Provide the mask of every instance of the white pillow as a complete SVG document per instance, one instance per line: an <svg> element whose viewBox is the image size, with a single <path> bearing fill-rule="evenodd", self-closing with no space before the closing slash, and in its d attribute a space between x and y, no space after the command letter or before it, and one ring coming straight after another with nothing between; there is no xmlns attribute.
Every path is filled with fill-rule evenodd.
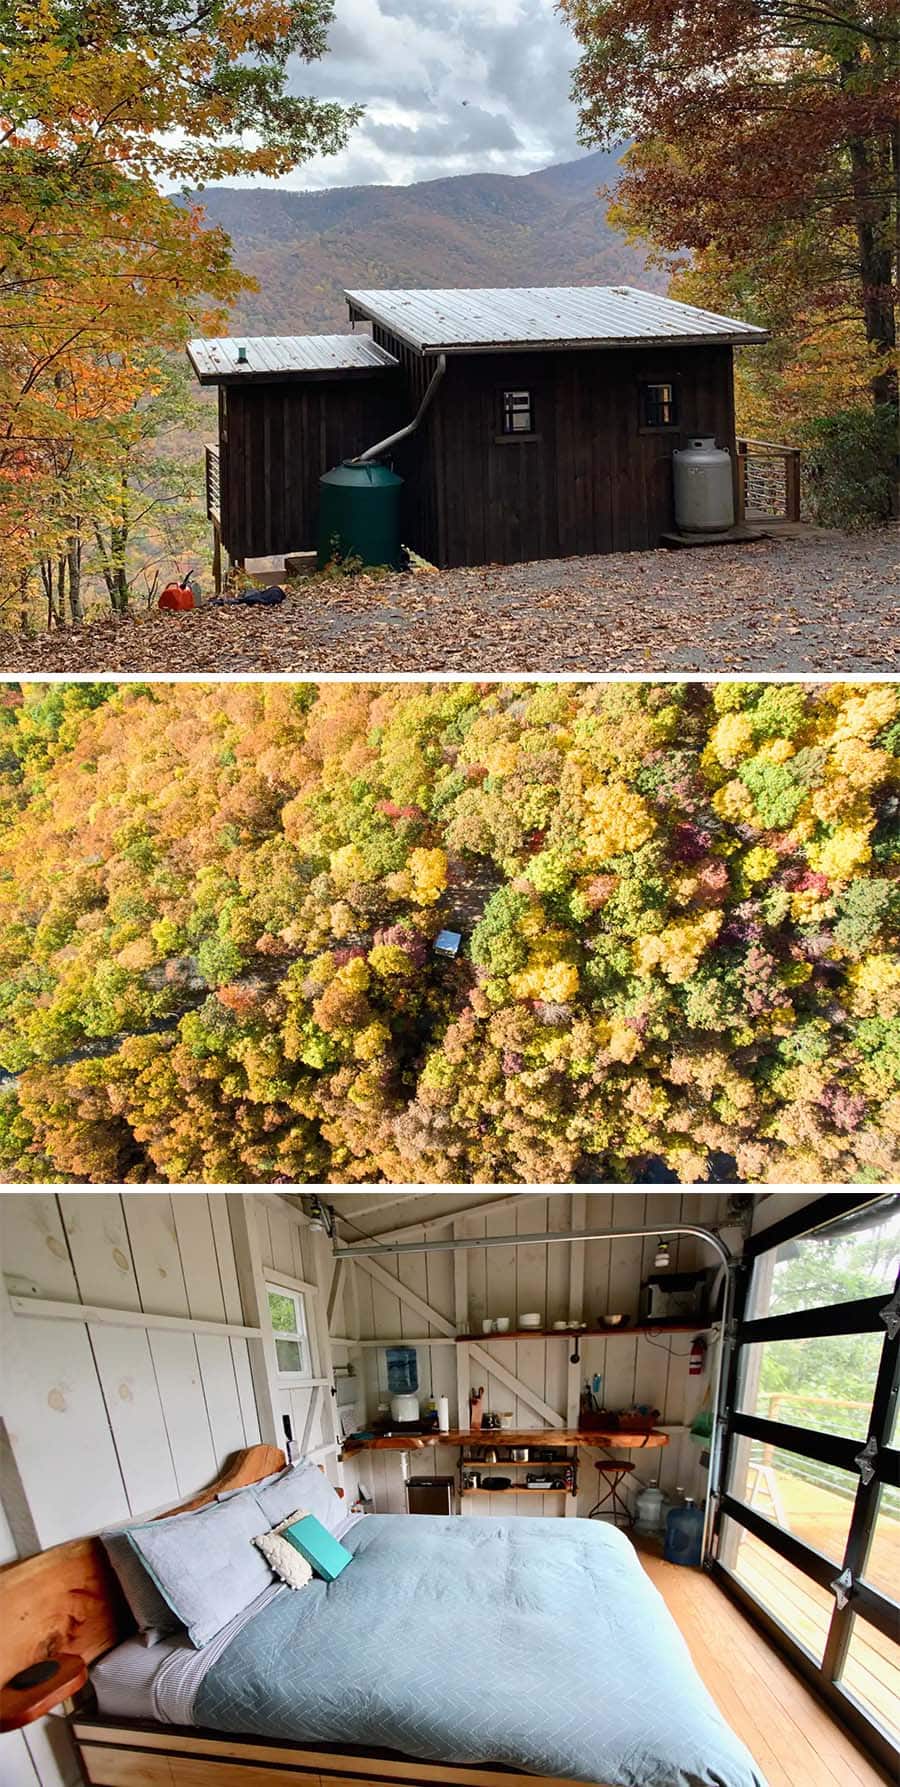
<svg viewBox="0 0 900 1787"><path fill-rule="evenodd" d="M270 1531L257 1535L254 1541L277 1576L291 1589L302 1589L313 1579L312 1567L296 1548L286 1539L281 1536L285 1528L306 1515L307 1510L297 1509Z"/></svg>

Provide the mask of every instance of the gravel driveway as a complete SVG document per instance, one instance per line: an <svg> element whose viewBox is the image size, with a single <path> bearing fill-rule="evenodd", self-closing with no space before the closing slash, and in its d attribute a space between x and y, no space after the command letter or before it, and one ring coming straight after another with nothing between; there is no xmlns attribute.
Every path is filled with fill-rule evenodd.
<svg viewBox="0 0 900 1787"><path fill-rule="evenodd" d="M534 562L518 566L298 584L279 609L207 609L180 616L156 612L95 622L77 630L27 641L5 634L0 649L5 672L211 672L462 673L751 672L900 673L900 539L891 531L852 537L810 530L742 545Z"/></svg>

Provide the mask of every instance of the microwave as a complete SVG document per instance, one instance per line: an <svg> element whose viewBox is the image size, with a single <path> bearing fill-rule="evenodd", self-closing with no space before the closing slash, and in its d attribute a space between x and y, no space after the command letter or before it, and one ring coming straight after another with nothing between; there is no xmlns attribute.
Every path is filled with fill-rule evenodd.
<svg viewBox="0 0 900 1787"><path fill-rule="evenodd" d="M696 1322L699 1326L707 1324L711 1316L711 1292L716 1272L713 1268L687 1272L667 1272L649 1276L641 1285L641 1320L646 1323L661 1322Z"/></svg>

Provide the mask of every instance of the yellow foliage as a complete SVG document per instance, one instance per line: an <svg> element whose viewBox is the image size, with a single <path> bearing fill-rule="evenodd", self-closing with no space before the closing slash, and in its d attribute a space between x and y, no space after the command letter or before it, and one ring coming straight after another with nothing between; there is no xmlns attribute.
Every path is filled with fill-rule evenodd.
<svg viewBox="0 0 900 1787"><path fill-rule="evenodd" d="M694 972L704 951L717 935L721 924L721 911L709 911L692 921L670 925L660 933L639 938L634 947L634 957L637 973L648 976L658 966L671 983L679 984L689 979Z"/></svg>
<svg viewBox="0 0 900 1787"><path fill-rule="evenodd" d="M833 882L840 882L850 879L856 870L871 859L871 849L869 841L869 828L845 826L836 829L829 838L819 843L811 842L807 848L807 855L812 867Z"/></svg>
<svg viewBox="0 0 900 1787"><path fill-rule="evenodd" d="M436 903L445 889L447 882L447 859L445 851L438 848L431 849L417 848L411 852L409 860L409 871L412 883L412 896L418 905L430 905Z"/></svg>
<svg viewBox="0 0 900 1787"><path fill-rule="evenodd" d="M525 999L534 999L550 1003L567 1003L576 997L579 985L577 969L571 964L563 961L557 961L549 964L535 963L513 977L510 984L514 996Z"/></svg>
<svg viewBox="0 0 900 1787"><path fill-rule="evenodd" d="M624 783L611 782L603 786L588 788L584 795L586 811L583 831L586 857L590 863L599 865L622 853L637 851L653 834L655 822L650 809L641 795Z"/></svg>

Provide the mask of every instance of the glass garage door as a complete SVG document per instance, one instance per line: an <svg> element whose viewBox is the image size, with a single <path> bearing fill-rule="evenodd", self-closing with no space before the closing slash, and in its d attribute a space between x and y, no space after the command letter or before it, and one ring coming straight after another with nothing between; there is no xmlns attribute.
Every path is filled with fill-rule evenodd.
<svg viewBox="0 0 900 1787"><path fill-rule="evenodd" d="M789 1656L885 1766L894 1771L900 1758L900 1439L897 1411L900 1346L900 1194L826 1195L751 1240L745 1250L737 1288L736 1319L725 1387L722 1456L713 1540L714 1575Z"/></svg>

